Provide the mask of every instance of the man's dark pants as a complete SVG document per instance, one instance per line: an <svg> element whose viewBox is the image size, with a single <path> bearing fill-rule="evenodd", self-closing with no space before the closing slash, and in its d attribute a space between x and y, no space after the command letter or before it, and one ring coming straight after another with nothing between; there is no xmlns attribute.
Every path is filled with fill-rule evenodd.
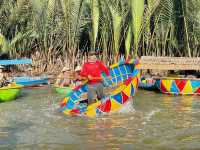
<svg viewBox="0 0 200 150"><path fill-rule="evenodd" d="M100 100L104 97L104 89L103 91L104 87L102 82L99 83L93 84L88 84L88 104L92 104L92 103L96 102L96 96L97 94L97 99Z"/></svg>

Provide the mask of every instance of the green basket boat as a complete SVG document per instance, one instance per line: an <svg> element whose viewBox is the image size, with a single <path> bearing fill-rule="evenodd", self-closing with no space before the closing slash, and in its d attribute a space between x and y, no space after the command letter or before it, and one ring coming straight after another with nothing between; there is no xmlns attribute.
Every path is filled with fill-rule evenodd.
<svg viewBox="0 0 200 150"><path fill-rule="evenodd" d="M10 101L15 100L19 93L20 93L22 86L14 84L11 84L11 85L4 87L0 88L0 102L6 102Z"/></svg>
<svg viewBox="0 0 200 150"><path fill-rule="evenodd" d="M57 93L67 96L69 96L73 90L69 87L64 87L54 86L55 89Z"/></svg>

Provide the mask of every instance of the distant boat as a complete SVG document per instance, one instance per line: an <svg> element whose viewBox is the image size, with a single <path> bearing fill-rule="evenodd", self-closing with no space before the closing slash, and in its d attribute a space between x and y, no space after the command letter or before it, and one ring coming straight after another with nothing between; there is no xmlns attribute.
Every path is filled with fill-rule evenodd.
<svg viewBox="0 0 200 150"><path fill-rule="evenodd" d="M141 79L140 79L138 88L146 90L151 90L149 91L156 90L155 82L156 82L153 78L149 78L141 77Z"/></svg>
<svg viewBox="0 0 200 150"><path fill-rule="evenodd" d="M173 70L176 71L186 71L191 70L196 71L200 70L200 57L162 57L146 56L142 56L141 59L141 64L140 69L158 70L163 71ZM200 79L193 76L194 77L189 77L185 78L181 77L153 77L156 81L156 86L160 91L160 92L172 95L200 95Z"/></svg>
<svg viewBox="0 0 200 150"><path fill-rule="evenodd" d="M32 60L30 59L13 59L11 60L0 60L0 65L6 65L4 66L9 65L17 65L28 64L32 64Z"/></svg>
<svg viewBox="0 0 200 150"><path fill-rule="evenodd" d="M21 90L22 86L14 84L11 84L11 85L0 88L0 102L6 102L11 101L16 99L16 98L19 94Z"/></svg>
<svg viewBox="0 0 200 150"><path fill-rule="evenodd" d="M56 86L54 85L53 87L57 93L62 94L60 95L65 95L66 97L70 95L72 92L73 91L72 88L68 87L64 87Z"/></svg>
<svg viewBox="0 0 200 150"><path fill-rule="evenodd" d="M36 86L42 84L48 84L49 78L47 77L33 77L25 76L23 77L14 77L14 80L17 84L25 86Z"/></svg>
<svg viewBox="0 0 200 150"><path fill-rule="evenodd" d="M200 95L200 79L186 78L174 78L167 77L163 78L157 78L156 81L156 86L162 93L176 95Z"/></svg>

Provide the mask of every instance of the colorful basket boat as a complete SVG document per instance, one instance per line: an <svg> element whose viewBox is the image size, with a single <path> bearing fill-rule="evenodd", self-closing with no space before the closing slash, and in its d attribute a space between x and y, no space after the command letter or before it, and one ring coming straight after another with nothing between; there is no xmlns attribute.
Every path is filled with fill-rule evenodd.
<svg viewBox="0 0 200 150"><path fill-rule="evenodd" d="M163 93L175 95L200 95L200 79L196 79L180 78L157 78L156 81L156 87Z"/></svg>
<svg viewBox="0 0 200 150"><path fill-rule="evenodd" d="M132 60L128 61L121 61L117 64L112 65L110 68L110 73L111 79L108 79L105 75L102 75L103 79L104 79L104 83L107 87L104 88L112 89L111 90L104 99L88 106L87 105L86 103L82 103L86 99L81 97L87 93L87 84L85 84L73 90L69 97L67 97L62 101L60 111L66 114L78 115L82 115L90 117L94 117L105 113L115 112L121 109L128 101L132 100L130 97L134 96L135 93L138 88L139 77L140 77L138 69L139 65L138 60ZM110 91L106 89L105 89L105 91Z"/></svg>
<svg viewBox="0 0 200 150"><path fill-rule="evenodd" d="M0 102L4 102L11 101L15 99L16 99L16 98L20 92L22 87L22 86L14 84L11 84L11 85L4 87L0 88Z"/></svg>

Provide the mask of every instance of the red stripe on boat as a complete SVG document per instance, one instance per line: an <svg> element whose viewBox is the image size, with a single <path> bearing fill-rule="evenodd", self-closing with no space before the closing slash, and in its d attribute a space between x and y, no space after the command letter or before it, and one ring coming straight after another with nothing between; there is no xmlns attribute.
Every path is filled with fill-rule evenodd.
<svg viewBox="0 0 200 150"><path fill-rule="evenodd" d="M136 78L137 84L136 82L136 87L138 87L139 81L138 77Z"/></svg>
<svg viewBox="0 0 200 150"><path fill-rule="evenodd" d="M80 109L73 109L69 112L73 113L77 113L75 114L80 113Z"/></svg>
<svg viewBox="0 0 200 150"><path fill-rule="evenodd" d="M127 101L129 97L123 92L122 93L122 104L123 104Z"/></svg>
<svg viewBox="0 0 200 150"><path fill-rule="evenodd" d="M160 85L160 87L162 91L162 92L167 93L169 92L165 87L162 82L161 80Z"/></svg>
<svg viewBox="0 0 200 150"><path fill-rule="evenodd" d="M108 100L104 103L99 106L98 109L103 112L110 112L111 108L111 103L110 99Z"/></svg>
<svg viewBox="0 0 200 150"><path fill-rule="evenodd" d="M195 93L200 94L200 86L195 92Z"/></svg>
<svg viewBox="0 0 200 150"><path fill-rule="evenodd" d="M175 80L175 82L180 92L183 90L187 82L187 80Z"/></svg>
<svg viewBox="0 0 200 150"><path fill-rule="evenodd" d="M132 81L132 77L129 77L128 79L124 81L124 83L127 87Z"/></svg>
<svg viewBox="0 0 200 150"><path fill-rule="evenodd" d="M77 86L72 90L79 90L81 87L81 85Z"/></svg>

